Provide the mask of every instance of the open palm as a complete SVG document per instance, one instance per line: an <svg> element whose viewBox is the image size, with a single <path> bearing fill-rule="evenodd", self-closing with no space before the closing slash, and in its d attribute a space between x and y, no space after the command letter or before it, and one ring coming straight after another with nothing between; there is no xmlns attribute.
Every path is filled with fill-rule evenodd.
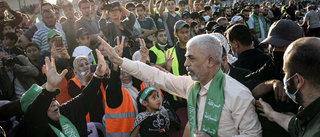
<svg viewBox="0 0 320 137"><path fill-rule="evenodd" d="M45 59L45 63L44 70L45 74L47 77L47 82L46 89L50 92L54 92L59 83L60 83L68 71L67 69L63 70L60 75L59 73L58 75L55 64L55 61L52 57L51 59L51 63L50 60L47 56Z"/></svg>

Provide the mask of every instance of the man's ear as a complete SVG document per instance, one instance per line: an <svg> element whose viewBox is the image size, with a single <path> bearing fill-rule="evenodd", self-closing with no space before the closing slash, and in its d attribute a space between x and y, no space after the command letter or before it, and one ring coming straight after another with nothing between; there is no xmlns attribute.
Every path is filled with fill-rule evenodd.
<svg viewBox="0 0 320 137"><path fill-rule="evenodd" d="M212 67L216 65L216 60L211 56L209 56L208 59L208 67Z"/></svg>
<svg viewBox="0 0 320 137"><path fill-rule="evenodd" d="M76 40L80 45L79 40L77 37Z"/></svg>
<svg viewBox="0 0 320 137"><path fill-rule="evenodd" d="M296 85L297 89L301 89L302 87L305 83L303 82L305 82L303 77L298 73L297 74L297 79L298 77L297 84Z"/></svg>
<svg viewBox="0 0 320 137"><path fill-rule="evenodd" d="M178 37L177 36L177 33L175 32L174 31L174 36Z"/></svg>

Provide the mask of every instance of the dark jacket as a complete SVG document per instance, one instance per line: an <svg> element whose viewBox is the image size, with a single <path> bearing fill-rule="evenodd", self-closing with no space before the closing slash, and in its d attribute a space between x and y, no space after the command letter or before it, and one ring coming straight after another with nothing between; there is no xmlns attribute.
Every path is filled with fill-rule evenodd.
<svg viewBox="0 0 320 137"><path fill-rule="evenodd" d="M268 60L268 55L267 55L260 50L253 48L255 49L251 49L241 52L243 53L240 53L237 61L232 64L233 65L237 67L247 69L251 71L255 71L263 66Z"/></svg>
<svg viewBox="0 0 320 137"><path fill-rule="evenodd" d="M61 129L60 125L53 121L49 119L47 115L47 111L55 95L53 92L49 92L44 89L37 97L29 106L26 111L24 117L21 122L18 128L15 136L18 137L22 136L27 137L55 137L57 136L51 128L48 123L52 124L54 126L59 129ZM70 101L64 104L59 107L60 111L60 114L66 117L71 121L78 131L80 137L87 137L87 126L85 117L97 96L97 93L99 90L101 79L93 77L89 84L84 90L82 94L74 98Z"/></svg>
<svg viewBox="0 0 320 137"><path fill-rule="evenodd" d="M261 83L261 81L257 80L246 80L245 77L246 76L251 73L252 73L252 72L246 69L241 68L233 66L234 65L229 64L229 76L230 76L238 81L244 85L248 88L250 89L250 91L256 87L257 85Z"/></svg>
<svg viewBox="0 0 320 137"><path fill-rule="evenodd" d="M288 131L292 137L319 137L320 135L320 108L319 106L320 102L320 98L318 98L310 104L305 108L301 108L298 114L291 119L289 123L288 130Z"/></svg>
<svg viewBox="0 0 320 137"><path fill-rule="evenodd" d="M31 85L38 82L35 80L39 73L38 69L24 56L23 55L19 55L14 58L15 62L15 69L13 70L13 74L19 81L21 85L24 89L25 90L29 89L30 86L33 86ZM1 98L3 99L12 100L16 99L15 94L14 84L8 75L6 70L5 70L3 66L0 70L0 87L2 91L2 95L0 95L0 100Z"/></svg>
<svg viewBox="0 0 320 137"><path fill-rule="evenodd" d="M255 72L254 72L250 74L246 77L246 80L258 80L265 81L275 79L277 79L281 81L283 80L284 74L282 70L283 61L282 57L284 56L282 55L277 56L279 56L274 59L278 61L271 61L273 60L271 57L268 61L264 66ZM266 118L262 116L258 115L258 117L261 123L263 131L263 136L272 137L289 137L289 135L287 131L286 131L277 124L275 122L271 122ZM278 103L275 99L274 91L270 92L266 95L262 97L263 100L270 104L275 111L280 112L291 112L296 114L298 109L298 105L294 103L290 100L290 102L288 103L279 101Z"/></svg>

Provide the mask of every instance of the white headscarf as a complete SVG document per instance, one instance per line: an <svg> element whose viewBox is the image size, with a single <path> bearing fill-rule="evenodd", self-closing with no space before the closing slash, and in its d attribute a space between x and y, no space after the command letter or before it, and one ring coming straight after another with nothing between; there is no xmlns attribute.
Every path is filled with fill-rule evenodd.
<svg viewBox="0 0 320 137"><path fill-rule="evenodd" d="M235 60L236 62L238 58L237 58L232 55L227 52L229 52L231 48L227 41L227 40L222 34L218 33L212 33L213 36L217 38L220 42L220 43L224 48L226 51L228 62L229 63L231 64L235 62Z"/></svg>
<svg viewBox="0 0 320 137"><path fill-rule="evenodd" d="M243 17L237 15L237 16L232 17L230 24L231 23L232 24L236 24L237 21L239 21L243 20Z"/></svg>

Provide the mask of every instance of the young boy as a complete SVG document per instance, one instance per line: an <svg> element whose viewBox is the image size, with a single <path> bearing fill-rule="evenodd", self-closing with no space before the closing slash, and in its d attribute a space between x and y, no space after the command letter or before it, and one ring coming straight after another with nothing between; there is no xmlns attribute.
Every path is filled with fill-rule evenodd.
<svg viewBox="0 0 320 137"><path fill-rule="evenodd" d="M137 20L139 23L141 27L141 30L142 34L141 34L137 37L145 39L146 46L149 48L152 47L152 36L157 30L157 29L153 20L149 17L145 17L145 6L142 4L137 4L136 6L136 10Z"/></svg>
<svg viewBox="0 0 320 137"><path fill-rule="evenodd" d="M23 54L21 55L25 54L24 53L22 49L16 45L15 44L17 43L18 39L18 37L16 33L12 32L7 32L4 36L4 42L7 48L7 49L4 50L10 54L10 55L14 57L15 56Z"/></svg>
<svg viewBox="0 0 320 137"><path fill-rule="evenodd" d="M166 0L168 1L162 0L161 4L160 5L160 9L159 13L161 18L163 19L163 23L168 37L168 44L171 46L175 45L174 44L174 24L179 20L181 20L181 14L175 12L176 7L176 3L175 0ZM165 6L164 8L165 3L169 12L164 12Z"/></svg>
<svg viewBox="0 0 320 137"><path fill-rule="evenodd" d="M76 35L77 38L76 39L79 44L79 46L75 48L73 53L72 56L73 57L82 56L86 56L90 59L89 60L93 65L96 64L96 60L94 56L93 50L90 47L90 39L88 30L84 28L81 28L77 30Z"/></svg>

